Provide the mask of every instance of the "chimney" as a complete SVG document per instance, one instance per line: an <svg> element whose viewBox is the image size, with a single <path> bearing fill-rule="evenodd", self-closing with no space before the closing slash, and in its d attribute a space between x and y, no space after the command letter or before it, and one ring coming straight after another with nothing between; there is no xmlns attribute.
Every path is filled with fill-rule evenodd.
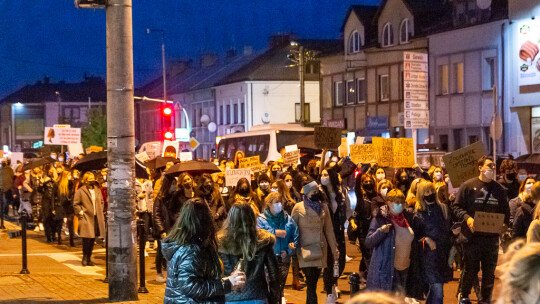
<svg viewBox="0 0 540 304"><path fill-rule="evenodd" d="M243 55L249 56L250 55L253 53L253 47L251 46L246 46L248 45L244 46L243 53Z"/></svg>
<svg viewBox="0 0 540 304"><path fill-rule="evenodd" d="M168 74L167 72L168 77L173 77L182 73L191 67L192 61L193 60L176 60L169 63Z"/></svg>
<svg viewBox="0 0 540 304"><path fill-rule="evenodd" d="M278 33L278 34L270 36L269 43L271 48L281 47L289 44L292 39L291 34L282 34Z"/></svg>
<svg viewBox="0 0 540 304"><path fill-rule="evenodd" d="M202 53L200 61L201 67L208 67L212 66L217 63L218 58L217 54L213 53Z"/></svg>
<svg viewBox="0 0 540 304"><path fill-rule="evenodd" d="M226 62L228 62L228 63L232 61L236 58L237 54L237 50L233 48L230 48L226 53Z"/></svg>

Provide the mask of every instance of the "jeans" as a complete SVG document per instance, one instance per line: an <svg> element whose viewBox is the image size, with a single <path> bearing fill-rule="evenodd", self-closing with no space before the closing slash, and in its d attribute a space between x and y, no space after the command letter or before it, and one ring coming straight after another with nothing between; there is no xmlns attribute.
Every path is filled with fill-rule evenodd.
<svg viewBox="0 0 540 304"><path fill-rule="evenodd" d="M433 283L435 284L430 284L429 289L428 296L427 294L426 304L443 304L443 295L444 297L443 283Z"/></svg>
<svg viewBox="0 0 540 304"><path fill-rule="evenodd" d="M284 290L291 263L291 261L289 257L283 259L280 255L276 255L278 268L279 272L280 293L281 298L282 297L284 296Z"/></svg>
<svg viewBox="0 0 540 304"><path fill-rule="evenodd" d="M478 273L481 268L482 272L481 293L482 302L490 302L494 284L495 277L494 273L497 265L499 245L498 237L473 237L468 243L464 244L464 257L465 267L463 275L462 290L462 297L468 298L474 283L474 282L478 280Z"/></svg>
<svg viewBox="0 0 540 304"><path fill-rule="evenodd" d="M316 291L317 287L317 283L319 279L321 272L321 268L313 267L305 267L307 268L302 268L302 270L305 276L306 288L306 304L317 304L317 293Z"/></svg>

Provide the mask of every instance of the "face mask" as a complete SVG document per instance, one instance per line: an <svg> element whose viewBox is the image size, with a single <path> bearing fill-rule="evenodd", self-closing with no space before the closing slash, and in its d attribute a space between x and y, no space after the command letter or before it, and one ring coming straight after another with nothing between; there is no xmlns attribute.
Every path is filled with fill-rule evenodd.
<svg viewBox="0 0 540 304"><path fill-rule="evenodd" d="M525 187L527 193L530 194L531 194L531 192L533 184L526 184Z"/></svg>
<svg viewBox="0 0 540 304"><path fill-rule="evenodd" d="M58 160L59 162L63 162L65 160L63 158L59 158Z"/></svg>
<svg viewBox="0 0 540 304"><path fill-rule="evenodd" d="M403 204L393 204L393 210L392 210L395 215L399 214L403 212Z"/></svg>
<svg viewBox="0 0 540 304"><path fill-rule="evenodd" d="M331 182L330 181L329 177L322 177L321 180L321 184L326 186L327 185Z"/></svg>
<svg viewBox="0 0 540 304"><path fill-rule="evenodd" d="M518 178L519 182L523 182L527 177L527 175L519 175Z"/></svg>
<svg viewBox="0 0 540 304"><path fill-rule="evenodd" d="M244 186L239 189L239 194L243 196L248 196L249 194L249 188Z"/></svg>
<svg viewBox="0 0 540 304"><path fill-rule="evenodd" d="M385 174L383 173L378 173L376 176L377 180L380 181L384 179L385 179Z"/></svg>
<svg viewBox="0 0 540 304"><path fill-rule="evenodd" d="M279 189L275 188L273 188L272 187L271 192L277 192L275 193L279 192Z"/></svg>
<svg viewBox="0 0 540 304"><path fill-rule="evenodd" d="M388 192L388 188L385 188L381 189L381 195L383 198L386 197L386 196Z"/></svg>
<svg viewBox="0 0 540 304"><path fill-rule="evenodd" d="M494 171L491 169L486 170L484 172L484 176L489 179L492 180L493 180L494 176Z"/></svg>
<svg viewBox="0 0 540 304"><path fill-rule="evenodd" d="M407 182L408 181L408 177L406 176L401 176L401 181L403 182Z"/></svg>
<svg viewBox="0 0 540 304"><path fill-rule="evenodd" d="M432 194L425 196L424 195L424 200L426 203L431 204L435 202L435 194L432 193Z"/></svg>
<svg viewBox="0 0 540 304"><path fill-rule="evenodd" d="M292 188L292 182L286 182L287 187L290 189Z"/></svg>
<svg viewBox="0 0 540 304"><path fill-rule="evenodd" d="M449 183L450 179L449 181L449 178L445 178L445 182L448 183Z"/></svg>
<svg viewBox="0 0 540 304"><path fill-rule="evenodd" d="M280 203L274 203L272 206L272 210L274 214L277 214L282 212L282 204Z"/></svg>
<svg viewBox="0 0 540 304"><path fill-rule="evenodd" d="M275 178L277 175L278 171L276 170L272 170L272 176Z"/></svg>
<svg viewBox="0 0 540 304"><path fill-rule="evenodd" d="M259 185L261 189L265 190L268 189L269 185L269 183L267 182L261 182Z"/></svg>
<svg viewBox="0 0 540 304"><path fill-rule="evenodd" d="M79 176L77 175L73 175L73 179L78 179Z"/></svg>
<svg viewBox="0 0 540 304"><path fill-rule="evenodd" d="M442 179L442 173L438 172L434 174L434 177L436 181L438 181Z"/></svg>
<svg viewBox="0 0 540 304"><path fill-rule="evenodd" d="M507 174L506 176L508 180L514 180L516 178L517 174L515 173L509 173L511 174Z"/></svg>
<svg viewBox="0 0 540 304"><path fill-rule="evenodd" d="M187 182L189 183L185 183L184 186L185 189L191 189L193 186L192 182Z"/></svg>
<svg viewBox="0 0 540 304"><path fill-rule="evenodd" d="M321 200L321 196L319 192L320 191L314 191L309 197L310 200L313 201L317 202Z"/></svg>
<svg viewBox="0 0 540 304"><path fill-rule="evenodd" d="M370 183L366 183L362 185L362 187L364 190L364 191L368 193L372 193L373 191L372 184Z"/></svg>
<svg viewBox="0 0 540 304"><path fill-rule="evenodd" d="M212 185L204 185L202 189L204 194L206 194L206 195L211 193L213 188Z"/></svg>

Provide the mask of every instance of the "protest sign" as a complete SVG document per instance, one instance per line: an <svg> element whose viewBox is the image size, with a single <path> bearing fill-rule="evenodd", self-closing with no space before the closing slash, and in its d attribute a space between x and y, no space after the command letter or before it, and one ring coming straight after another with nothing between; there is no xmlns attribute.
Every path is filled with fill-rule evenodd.
<svg viewBox="0 0 540 304"><path fill-rule="evenodd" d="M24 161L24 153L22 152L12 152L11 155L11 168L15 170L18 164L18 162L23 163Z"/></svg>
<svg viewBox="0 0 540 304"><path fill-rule="evenodd" d="M260 158L257 154L257 156L247 157L242 158L238 160L238 167L241 168L252 168L257 167L257 169L260 165Z"/></svg>
<svg viewBox="0 0 540 304"><path fill-rule="evenodd" d="M295 144L293 145L291 145L285 146L285 152L291 152L295 150L298 150L298 146Z"/></svg>
<svg viewBox="0 0 540 304"><path fill-rule="evenodd" d="M68 151L70 156L72 157L77 156L82 153L83 155L84 153L84 151L82 143L77 143L75 144L68 144Z"/></svg>
<svg viewBox="0 0 540 304"><path fill-rule="evenodd" d="M249 182L251 179L251 169L247 168L249 169L226 169L225 174L225 182L228 187L236 186L238 181L242 178L246 178Z"/></svg>
<svg viewBox="0 0 540 304"><path fill-rule="evenodd" d="M492 233L499 234L502 232L504 221L505 215L501 213L492 213L486 212L476 211L474 217L474 231L477 232Z"/></svg>
<svg viewBox="0 0 540 304"><path fill-rule="evenodd" d="M341 143L339 147L338 148L338 153L339 157L343 158L348 156L349 154L349 146L348 148L347 138L341 138Z"/></svg>
<svg viewBox="0 0 540 304"><path fill-rule="evenodd" d="M297 164L300 158L300 150L297 149L289 152L285 152L283 157L283 161L284 165L288 165Z"/></svg>
<svg viewBox="0 0 540 304"><path fill-rule="evenodd" d="M90 154L91 153L103 151L103 147L97 146L90 146L90 147L86 149L86 154ZM69 154L74 155L76 154L72 154L71 153Z"/></svg>
<svg viewBox="0 0 540 304"><path fill-rule="evenodd" d="M65 145L75 143L81 143L81 128L57 128L45 127L44 134L44 145Z"/></svg>
<svg viewBox="0 0 540 304"><path fill-rule="evenodd" d="M144 164L146 161L150 160L150 159L147 153L146 152L142 152L140 153L135 155L136 159L142 163Z"/></svg>
<svg viewBox="0 0 540 304"><path fill-rule="evenodd" d="M193 157L192 152L181 152L180 151L179 156L180 161L189 161L193 159Z"/></svg>
<svg viewBox="0 0 540 304"><path fill-rule="evenodd" d="M170 157L177 158L177 154L179 150L179 142L173 141L169 141L165 140L163 144L163 149L162 156L165 157Z"/></svg>
<svg viewBox="0 0 540 304"><path fill-rule="evenodd" d="M354 164L363 163L372 163L377 162L377 155L373 145L371 144L356 144L354 145L350 145L350 156L351 160Z"/></svg>
<svg viewBox="0 0 540 304"><path fill-rule="evenodd" d="M451 181L454 187L459 187L464 182L469 179L479 175L477 160L486 154L483 144L480 141L473 144L455 151L444 156L443 159Z"/></svg>
<svg viewBox="0 0 540 304"><path fill-rule="evenodd" d="M335 149L339 147L341 143L341 129L336 128L322 127L315 127L314 135L314 139L316 147L323 149Z"/></svg>
<svg viewBox="0 0 540 304"><path fill-rule="evenodd" d="M413 138L392 138L393 147L393 151L392 155L393 159L393 168L407 167L409 168L414 166L415 162L414 155Z"/></svg>
<svg viewBox="0 0 540 304"><path fill-rule="evenodd" d="M356 139L355 145L356 144L363 144L365 140L365 137L360 137L359 135Z"/></svg>
<svg viewBox="0 0 540 304"><path fill-rule="evenodd" d="M375 150L377 154L377 162L379 167L393 167L393 143L391 139L384 138L380 137L373 137L372 140Z"/></svg>

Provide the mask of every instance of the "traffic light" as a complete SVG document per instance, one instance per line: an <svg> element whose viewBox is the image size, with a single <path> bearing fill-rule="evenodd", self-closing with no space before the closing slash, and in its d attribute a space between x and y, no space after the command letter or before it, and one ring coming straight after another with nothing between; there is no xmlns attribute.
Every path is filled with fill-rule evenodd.
<svg viewBox="0 0 540 304"><path fill-rule="evenodd" d="M162 112L164 116L168 116L170 117L173 111L171 107L167 106L164 107Z"/></svg>
<svg viewBox="0 0 540 304"><path fill-rule="evenodd" d="M174 132L170 130L168 130L164 132L164 136L163 134L165 140L170 140L168 141L174 140Z"/></svg>
<svg viewBox="0 0 540 304"><path fill-rule="evenodd" d="M163 137L164 140L170 140L168 141L174 140L174 125L173 110L172 106L167 105L163 105L161 108L162 127Z"/></svg>

